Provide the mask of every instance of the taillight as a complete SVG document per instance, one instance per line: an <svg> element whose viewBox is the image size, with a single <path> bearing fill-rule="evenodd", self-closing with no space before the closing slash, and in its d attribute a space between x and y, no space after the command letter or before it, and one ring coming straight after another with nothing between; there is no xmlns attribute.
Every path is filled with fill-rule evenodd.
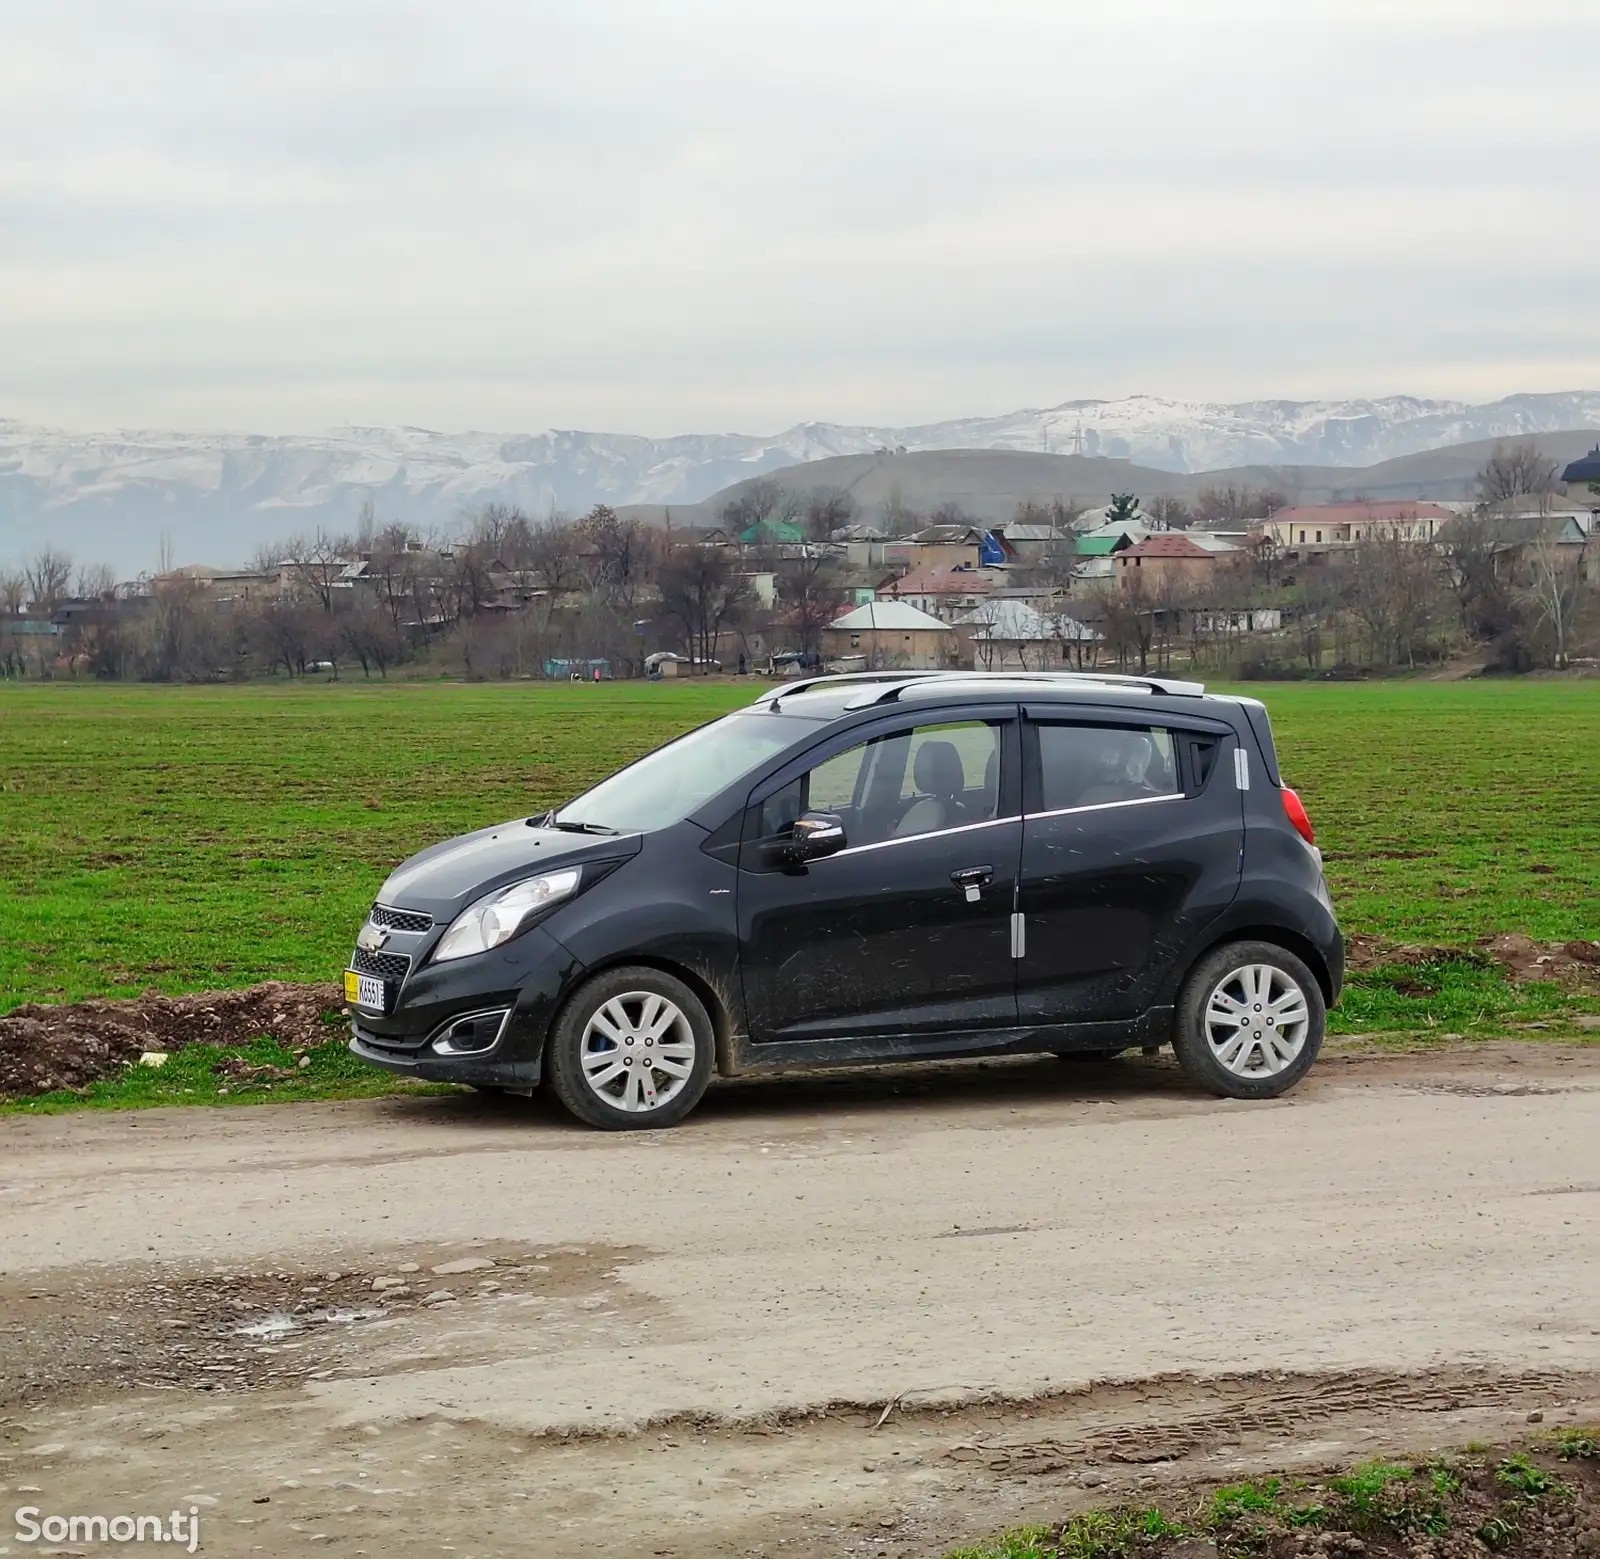
<svg viewBox="0 0 1600 1559"><path fill-rule="evenodd" d="M1279 787L1283 806L1287 819L1308 845L1315 845L1315 838L1313 827L1305 808L1296 791L1286 785Z"/></svg>

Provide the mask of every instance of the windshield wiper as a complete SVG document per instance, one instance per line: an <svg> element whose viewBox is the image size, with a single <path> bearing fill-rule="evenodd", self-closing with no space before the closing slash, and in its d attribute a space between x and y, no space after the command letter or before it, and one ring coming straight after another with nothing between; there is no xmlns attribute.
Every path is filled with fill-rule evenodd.
<svg viewBox="0 0 1600 1559"><path fill-rule="evenodd" d="M540 825L560 830L577 833L613 836L620 834L621 830L592 822L572 820L562 820L551 818Z"/></svg>

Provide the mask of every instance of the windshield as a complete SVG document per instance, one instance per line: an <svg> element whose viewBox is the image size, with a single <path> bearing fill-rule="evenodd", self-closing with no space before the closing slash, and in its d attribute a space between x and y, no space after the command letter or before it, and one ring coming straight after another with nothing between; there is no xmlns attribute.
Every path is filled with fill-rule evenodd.
<svg viewBox="0 0 1600 1559"><path fill-rule="evenodd" d="M801 725L779 715L738 713L701 728L635 762L560 809L555 819L558 824L587 824L629 833L655 830L680 821L708 799L795 741Z"/></svg>

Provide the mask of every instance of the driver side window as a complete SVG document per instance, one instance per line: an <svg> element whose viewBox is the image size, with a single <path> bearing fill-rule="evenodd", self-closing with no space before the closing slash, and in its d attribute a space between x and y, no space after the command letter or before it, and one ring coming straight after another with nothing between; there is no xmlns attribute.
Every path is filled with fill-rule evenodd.
<svg viewBox="0 0 1600 1559"><path fill-rule="evenodd" d="M807 812L829 812L841 817L849 846L881 843L994 819L998 814L1002 725L981 720L921 726L876 737L828 758L762 802L757 834L769 842L786 836L799 816Z"/></svg>

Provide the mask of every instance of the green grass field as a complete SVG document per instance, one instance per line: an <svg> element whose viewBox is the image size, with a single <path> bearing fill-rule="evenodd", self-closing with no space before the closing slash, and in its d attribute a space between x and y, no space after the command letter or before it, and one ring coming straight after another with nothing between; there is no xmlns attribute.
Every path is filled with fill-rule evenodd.
<svg viewBox="0 0 1600 1559"><path fill-rule="evenodd" d="M751 684L493 685L413 684L169 689L96 685L0 685L0 1012L22 1002L336 977L369 901L391 866L415 849L459 831L557 803L665 738L754 697ZM1507 929L1549 939L1600 935L1600 783L1600 683L1406 684L1257 687L1271 708L1285 777L1302 792L1328 856L1328 875L1346 930L1449 945ZM1465 988L1461 1010L1483 1010L1484 992ZM1385 1021L1381 988L1375 1006L1352 1021Z"/></svg>

